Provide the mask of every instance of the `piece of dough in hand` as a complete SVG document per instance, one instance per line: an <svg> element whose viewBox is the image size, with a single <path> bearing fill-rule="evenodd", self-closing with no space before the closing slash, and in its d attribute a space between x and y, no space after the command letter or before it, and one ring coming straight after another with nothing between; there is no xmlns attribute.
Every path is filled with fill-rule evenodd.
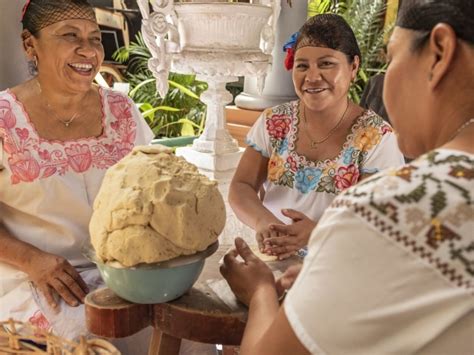
<svg viewBox="0 0 474 355"><path fill-rule="evenodd" d="M260 252L258 245L253 245L251 246L250 247L251 251L261 260L265 262L278 261L278 257L276 256L268 255Z"/></svg>

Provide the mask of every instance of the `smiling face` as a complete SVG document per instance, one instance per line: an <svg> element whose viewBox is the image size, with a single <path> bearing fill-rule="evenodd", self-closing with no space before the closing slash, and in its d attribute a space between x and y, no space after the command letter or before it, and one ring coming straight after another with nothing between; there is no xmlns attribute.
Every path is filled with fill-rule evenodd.
<svg viewBox="0 0 474 355"><path fill-rule="evenodd" d="M342 52L328 48L320 47L307 46L298 49L295 54L295 60L292 75L296 93L310 111L321 111L331 107L341 102L345 103L351 82L355 78L359 63L358 57L355 57L354 63L349 63L347 56Z"/></svg>
<svg viewBox="0 0 474 355"><path fill-rule="evenodd" d="M39 31L36 37L31 36L27 41L32 41L26 45L29 51L30 56L36 55L38 62L38 76L41 77L42 82L50 84L67 92L84 92L90 89L91 84L101 65L104 58L104 54L99 27L96 23L88 20L76 19L71 20L64 20L48 26Z"/></svg>

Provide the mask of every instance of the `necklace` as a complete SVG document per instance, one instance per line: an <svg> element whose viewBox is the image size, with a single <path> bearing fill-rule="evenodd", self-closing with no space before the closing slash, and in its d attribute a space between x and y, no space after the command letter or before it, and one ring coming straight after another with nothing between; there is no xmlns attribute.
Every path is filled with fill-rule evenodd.
<svg viewBox="0 0 474 355"><path fill-rule="evenodd" d="M43 99L45 104L48 109L56 119L57 120L63 124L66 128L68 128L76 118L80 116L79 112L75 112L70 118L66 120L59 118L55 111L44 96L41 95L42 92L41 86L38 80L37 82L40 96L42 96Z"/></svg>
<svg viewBox="0 0 474 355"><path fill-rule="evenodd" d="M470 118L470 119L463 123L454 133L448 141L449 142L456 138L458 134L471 124L474 123L474 118Z"/></svg>
<svg viewBox="0 0 474 355"><path fill-rule="evenodd" d="M328 140L333 133L337 130L343 121L348 110L349 106L349 101L348 99L346 108L341 117L337 123L328 133L324 138L320 140L316 140L312 138L309 132L306 114L306 108L303 103L303 113L304 131L306 135L310 142L311 149L317 149L317 146L323 143Z"/></svg>

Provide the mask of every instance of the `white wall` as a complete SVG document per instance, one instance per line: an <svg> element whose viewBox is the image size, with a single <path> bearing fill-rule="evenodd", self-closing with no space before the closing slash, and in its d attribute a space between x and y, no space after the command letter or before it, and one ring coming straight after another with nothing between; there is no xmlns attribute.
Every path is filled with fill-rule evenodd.
<svg viewBox="0 0 474 355"><path fill-rule="evenodd" d="M22 28L20 21L22 8L24 4L25 0L0 0L0 90L12 87L26 80L29 76L27 63L22 46L20 37Z"/></svg>

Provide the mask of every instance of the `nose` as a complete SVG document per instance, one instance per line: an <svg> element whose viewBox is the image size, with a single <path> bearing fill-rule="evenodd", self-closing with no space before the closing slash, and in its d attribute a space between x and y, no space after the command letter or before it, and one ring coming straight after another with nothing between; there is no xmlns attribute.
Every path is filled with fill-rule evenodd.
<svg viewBox="0 0 474 355"><path fill-rule="evenodd" d="M97 54L94 46L87 40L82 40L78 48L77 49L77 53L82 56L86 58L92 58L96 56Z"/></svg>
<svg viewBox="0 0 474 355"><path fill-rule="evenodd" d="M317 81L321 79L321 72L317 66L313 65L311 65L307 71L306 74L305 78L305 82L313 82Z"/></svg>

